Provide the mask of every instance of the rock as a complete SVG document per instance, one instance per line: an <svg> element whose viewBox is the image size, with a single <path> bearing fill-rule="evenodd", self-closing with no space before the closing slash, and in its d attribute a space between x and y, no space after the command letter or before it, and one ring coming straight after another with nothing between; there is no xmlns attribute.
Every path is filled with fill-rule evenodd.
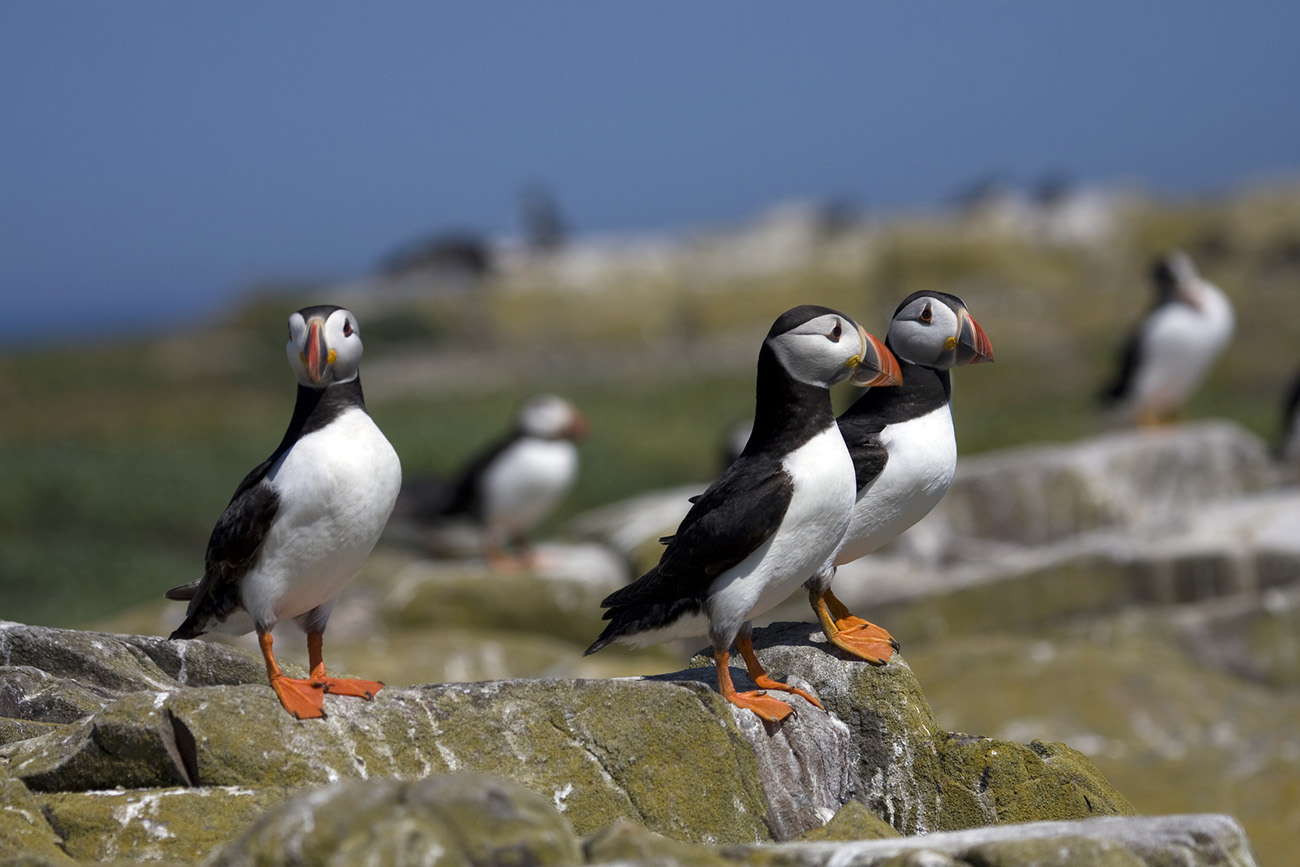
<svg viewBox="0 0 1300 867"><path fill-rule="evenodd" d="M126 696L63 733L19 742L6 748L12 773L36 791L87 791L111 787L236 786L247 788L319 786L345 779L379 776L411 781L463 769L487 772L522 783L556 801L581 833L591 833L619 818L634 818L653 830L690 841L749 842L771 838L755 758L721 697L695 684L521 680L478 684L451 684L412 689L386 688L373 702L327 697L328 719L303 724L288 717L265 685L196 688ZM628 720L653 721L631 727Z"/></svg>
<svg viewBox="0 0 1300 867"><path fill-rule="evenodd" d="M846 843L788 843L756 849L729 848L727 855L748 864L790 867L929 867L979 865L983 867L1134 867L1138 865L1180 865L1184 867L1253 867L1257 863L1245 834L1232 817L1211 814L1156 817L1105 817L1076 821L1006 825L914 837Z"/></svg>
<svg viewBox="0 0 1300 867"><path fill-rule="evenodd" d="M523 785L553 803L579 834L593 834L624 818L674 840L691 843L738 844L791 839L823 825L854 798L905 833L1032 819L1125 812L1131 809L1079 754L1058 745L1020 744L949 734L941 729L904 660L879 669L827 653L807 624L787 624L756 632L758 651L772 671L821 695L829 714L791 695L797 714L771 729L717 695L711 666L651 678L611 680L516 680L385 688L373 702L326 696L327 720L300 722L285 715L256 664L245 669L250 684L182 687L162 672L140 681L151 688L126 693L78 721L0 748L10 774L39 796L60 823L88 840L98 834L118 847L141 846L164 857L175 844L157 830L185 825L185 791L223 790L232 800L231 816L257 809L242 793L255 792L273 801L284 793L355 779L421 780L462 771L485 773ZM130 671L141 643L161 653L158 642L130 637L69 635L68 646L94 647L101 658L121 659ZM114 830L113 819L122 814L156 822L156 829ZM56 645L61 631L27 627L33 639ZM100 801L94 792L133 789L127 800ZM60 669L75 675L78 667L65 660Z"/></svg>
<svg viewBox="0 0 1300 867"><path fill-rule="evenodd" d="M939 724L907 662L898 654L884 667L873 667L833 650L818 629L806 624L786 623L755 631L755 645L764 664L776 678L798 678L817 687L817 696L850 730L850 756L859 788L854 796L903 834L911 835L994 824L1134 813L1128 801L1110 786L1085 756L1062 744L1035 742L1029 745L946 732Z"/></svg>
<svg viewBox="0 0 1300 867"><path fill-rule="evenodd" d="M1107 526L1163 526L1206 504L1275 486L1281 478L1264 442L1233 422L1213 421L1160 429L1117 432L1070 444L1020 448L960 460L955 481L935 513L959 537L993 539L1027 545L1041 544Z"/></svg>
<svg viewBox="0 0 1300 867"><path fill-rule="evenodd" d="M263 664L243 651L208 642L170 641L154 637L109 635L105 633L55 629L0 621L0 717L43 723L69 723L93 713L120 696L143 691L163 690L188 685L200 686L246 683L266 676Z"/></svg>
<svg viewBox="0 0 1300 867"><path fill-rule="evenodd" d="M799 839L803 842L840 842L858 840L885 839L901 836L897 830L872 812L860 801L848 801L827 824L804 835Z"/></svg>
<svg viewBox="0 0 1300 867"><path fill-rule="evenodd" d="M951 724L1009 740L1034 737L1068 742L1083 752L1141 813L1233 813L1265 861L1292 850L1300 820L1300 735L1300 699L1208 668L1204 658L1218 652L1219 644L1211 639L1190 657L1147 616L1134 616L1029 638L998 636L954 638L908 656L930 697Z"/></svg>
<svg viewBox="0 0 1300 867"><path fill-rule="evenodd" d="M34 859L41 859L50 863L70 863L70 859L61 846L61 841L43 814L41 804L18 779L11 776L0 765L0 860L22 853Z"/></svg>
<svg viewBox="0 0 1300 867"><path fill-rule="evenodd" d="M588 839L582 847L587 864L644 864L660 867L727 867L736 863L709 847L685 844L654 833L630 821L619 821Z"/></svg>
<svg viewBox="0 0 1300 867"><path fill-rule="evenodd" d="M210 862L210 867L235 867L258 864L360 865L523 865L560 867L580 863L580 845L570 826L547 799L517 784L477 774L457 773L415 782L373 780L339 783L289 801L273 809Z"/></svg>
<svg viewBox="0 0 1300 867"><path fill-rule="evenodd" d="M492 572L476 561L447 562L431 560L412 561L390 578L380 607L386 623L399 629L436 628L503 630L553 637L585 646L602 628L600 600L627 582L627 569L604 549L590 545L579 547L544 546L538 549L539 564L536 571Z"/></svg>
<svg viewBox="0 0 1300 867"><path fill-rule="evenodd" d="M40 800L50 824L56 830L63 849L76 861L97 863L117 859L136 861L200 861L227 844L270 809L296 793L278 788L255 790L238 787L211 786L198 788L111 789L87 792L68 792L43 795Z"/></svg>

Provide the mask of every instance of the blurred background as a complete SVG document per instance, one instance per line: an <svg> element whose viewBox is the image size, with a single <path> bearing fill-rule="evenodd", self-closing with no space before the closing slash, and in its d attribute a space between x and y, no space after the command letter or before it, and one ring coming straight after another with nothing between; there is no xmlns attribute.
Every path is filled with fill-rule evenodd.
<svg viewBox="0 0 1300 867"><path fill-rule="evenodd" d="M959 294L994 341L997 363L954 374L961 467L1032 466L1042 447L1149 454L1095 404L1128 332L1151 303L1151 260L1179 246L1236 306L1236 336L1184 410L1187 433L1164 474L1215 479L1145 523L1109 525L1130 555L1119 585L1114 560L1056 560L1036 573L1001 565L996 545L915 542L892 553L878 580L914 576L924 595L892 590L893 629L945 726L987 735L1064 740L1087 752L1141 811L1219 810L1240 816L1262 853L1283 850L1300 821L1300 658L1296 594L1300 555L1270 549L1269 580L1222 580L1224 555L1197 535L1193 505L1223 508L1214 528L1298 513L1256 510L1260 495L1287 504L1294 472L1269 453L1283 433L1283 403L1300 363L1300 56L1300 7L1284 3L830 4L793 10L774 4L470 4L85 5L13 2L0 5L0 274L6 325L0 356L0 619L167 634L180 618L160 592L198 576L207 536L240 477L273 450L290 416L294 383L283 354L287 313L308 302L346 303L362 321L369 410L401 454L407 479L449 474L508 427L517 404L540 391L565 395L589 421L577 483L536 535L549 557L537 575L494 576L476 558L434 561L395 531L381 546L330 622L337 658L392 683L513 676L651 672L681 665L686 647L579 658L599 628L596 601L644 567L646 552L611 528L643 514L627 504L667 492L644 538L720 471L727 430L751 411L756 350L775 316L798 302L837 306L881 336L899 299L920 287ZM1028 579L1034 605L942 593L952 563ZM1192 563L1187 592L1147 593L1142 575L1183 576L1124 546L1169 529L1176 561ZM1242 529L1231 562L1260 572ZM977 629L961 627L963 605L981 605ZM957 604L941 629L922 615ZM1018 539L1017 553L1044 551L1044 539Z"/></svg>

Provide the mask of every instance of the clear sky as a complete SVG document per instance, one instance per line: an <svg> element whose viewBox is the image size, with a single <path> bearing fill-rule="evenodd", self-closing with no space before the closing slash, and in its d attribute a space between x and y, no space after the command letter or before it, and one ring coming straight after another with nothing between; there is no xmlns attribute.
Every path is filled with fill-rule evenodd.
<svg viewBox="0 0 1300 867"><path fill-rule="evenodd" d="M86 2L0 0L0 279L11 339L196 320L260 280L356 277L398 243L444 229L513 233L517 195L526 184L543 183L555 193L567 222L579 233L670 228L739 220L782 199L841 198L867 208L934 204L991 172L1026 185L1056 171L1082 182L1135 181L1177 196L1210 193L1300 169L1300 3L1180 0L973 2L547 2Z"/></svg>

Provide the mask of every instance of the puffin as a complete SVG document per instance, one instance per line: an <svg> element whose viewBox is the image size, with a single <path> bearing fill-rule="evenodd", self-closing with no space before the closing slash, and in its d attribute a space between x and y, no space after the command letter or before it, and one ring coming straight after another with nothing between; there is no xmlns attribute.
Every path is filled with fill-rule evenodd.
<svg viewBox="0 0 1300 867"><path fill-rule="evenodd" d="M1151 273L1156 295L1154 305L1132 331L1122 349L1118 371L1111 384L1100 395L1102 404L1117 416L1145 427L1175 421L1182 406L1202 383L1211 366L1227 346L1234 329L1234 310L1228 298L1218 287L1202 278L1188 254L1176 249L1154 263Z"/></svg>
<svg viewBox="0 0 1300 867"><path fill-rule="evenodd" d="M1274 448L1274 454L1278 461L1285 463L1300 463L1300 371L1297 371L1284 393L1281 432Z"/></svg>
<svg viewBox="0 0 1300 867"><path fill-rule="evenodd" d="M467 523L473 526L489 566L504 569L533 562L529 533L551 514L576 480L579 466L578 443L588 435L589 425L583 414L569 401L550 393L530 396L517 409L511 430L470 459L451 483L436 479L420 479L404 488L399 498L398 511L406 523L428 528L434 535L450 526ZM511 558L506 549L512 549L517 556Z"/></svg>
<svg viewBox="0 0 1300 867"><path fill-rule="evenodd" d="M897 537L931 511L947 491L955 473L957 454L951 406L951 368L994 360L989 338L958 296L936 291L917 291L903 299L893 314L884 342L900 364L902 383L899 387L867 390L836 420L852 460L856 498L849 524L830 566L807 581L810 603L826 636L834 646L874 664L885 664L899 645L885 629L852 615L831 589L835 568L871 553Z"/></svg>
<svg viewBox="0 0 1300 867"><path fill-rule="evenodd" d="M900 377L899 364L884 344L843 313L823 306L801 305L778 316L762 344L758 359L753 430L740 456L693 503L673 535L662 540L666 546L658 564L634 582L604 598L607 625L585 654L595 653L616 640L637 646L707 634L715 660L719 692L732 704L750 710L768 722L779 722L792 712L791 706L763 690L791 692L820 708L820 703L807 692L769 677L752 650L751 620L781 602L833 556L847 527L855 498L852 462L834 415L829 388L845 380L859 387L897 385ZM736 691L729 670L730 650L735 643L758 690L742 693Z"/></svg>
<svg viewBox="0 0 1300 867"><path fill-rule="evenodd" d="M184 620L169 639L191 639L210 631L239 635L255 630L271 686L287 712L298 719L324 718L324 693L370 699L382 686L381 682L328 676L322 656L323 632L341 591L354 577L378 541L396 501L401 482L400 461L394 449L366 411L359 374L362 344L357 317L343 306L319 305L303 308L289 316L288 361L298 380L296 401L287 430L273 453L244 477L210 535L202 578L166 592L166 598L189 601ZM282 672L273 655L272 629L282 621L293 620L306 632L310 672L306 679L289 678Z"/></svg>

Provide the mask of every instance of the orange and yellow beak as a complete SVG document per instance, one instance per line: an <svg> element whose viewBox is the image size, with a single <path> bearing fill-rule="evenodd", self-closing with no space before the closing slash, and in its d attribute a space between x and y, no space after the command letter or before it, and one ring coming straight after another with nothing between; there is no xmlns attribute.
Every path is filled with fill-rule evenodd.
<svg viewBox="0 0 1300 867"><path fill-rule="evenodd" d="M993 361L993 350L991 342L984 331L966 310L962 309L959 313L960 326L954 349L956 353L955 365L973 364Z"/></svg>
<svg viewBox="0 0 1300 867"><path fill-rule="evenodd" d="M318 318L313 318L308 325L308 333L305 348L300 357L308 376L313 383L319 383L324 377L329 366L335 359L335 351L327 348L324 335L324 321Z"/></svg>
<svg viewBox="0 0 1300 867"><path fill-rule="evenodd" d="M896 358L884 343L858 325L864 351L848 381L852 384L861 387L896 386L902 384L902 374L900 365Z"/></svg>

